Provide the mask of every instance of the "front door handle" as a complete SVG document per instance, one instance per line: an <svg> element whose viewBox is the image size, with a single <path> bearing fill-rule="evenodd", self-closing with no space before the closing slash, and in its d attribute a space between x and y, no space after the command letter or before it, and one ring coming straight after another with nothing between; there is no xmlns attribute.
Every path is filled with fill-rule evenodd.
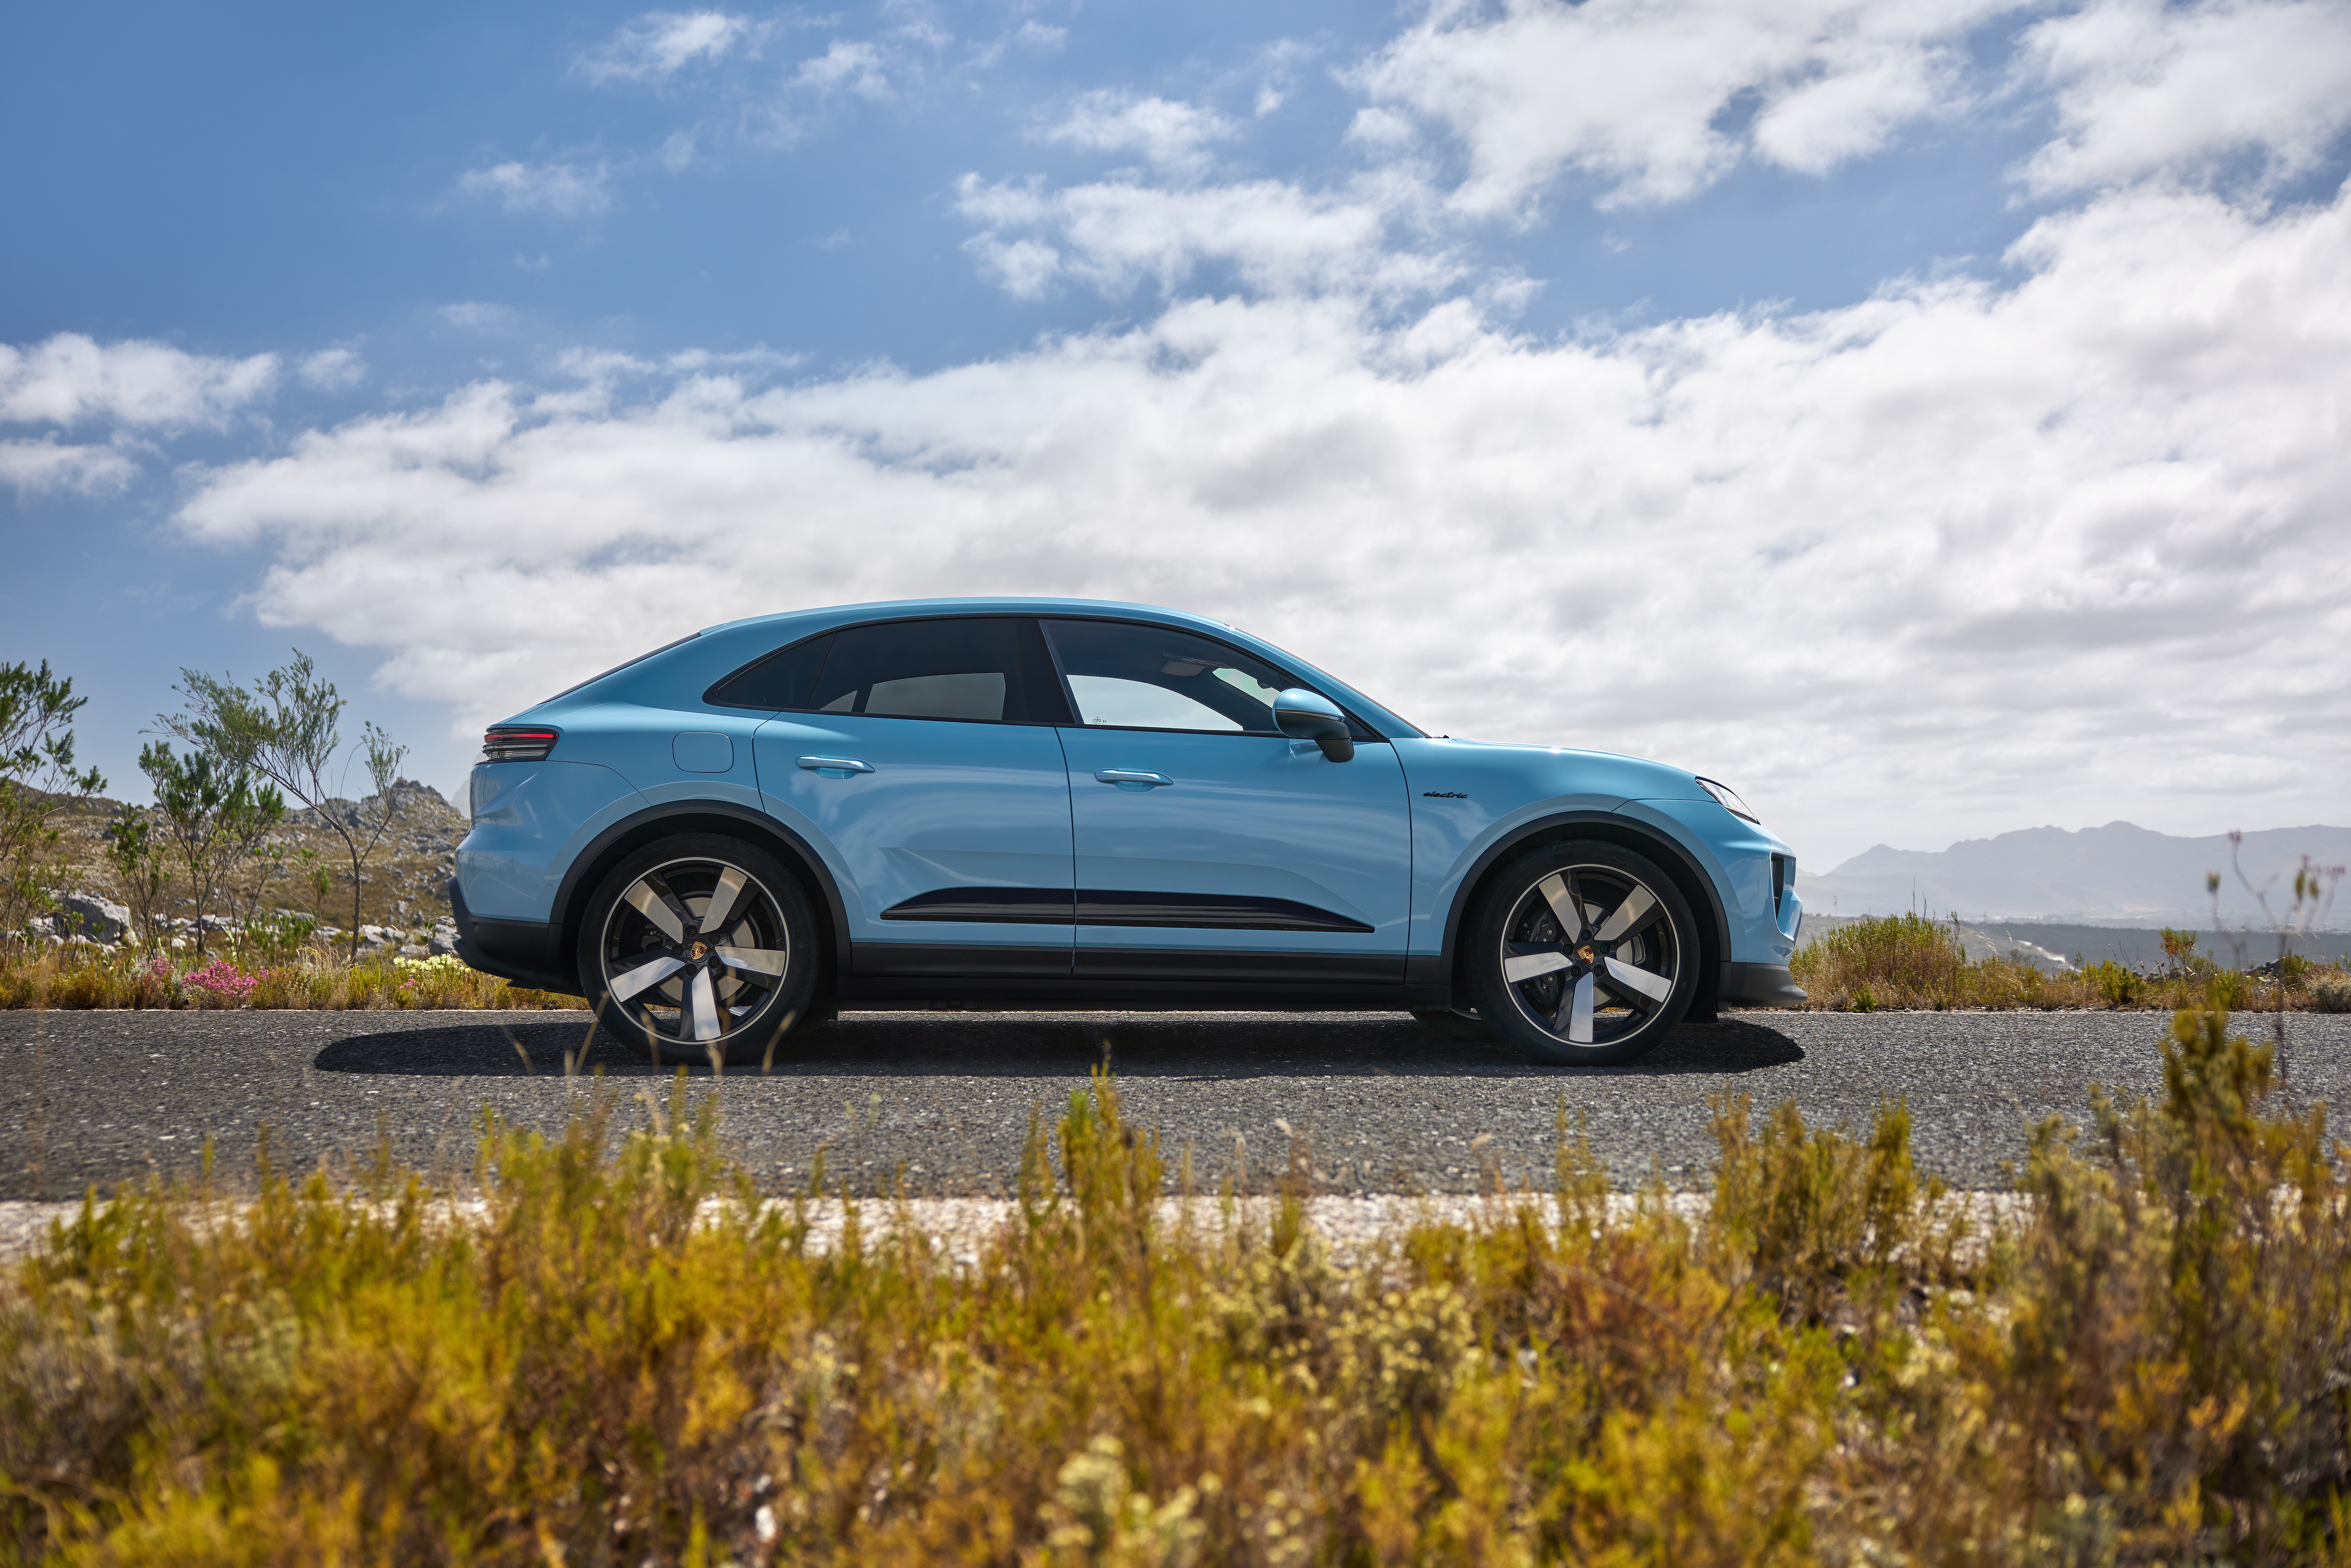
<svg viewBox="0 0 2351 1568"><path fill-rule="evenodd" d="M803 756L797 759L799 768L814 771L823 778L846 779L855 774L874 772L872 766L860 759L811 756Z"/></svg>
<svg viewBox="0 0 2351 1568"><path fill-rule="evenodd" d="M1098 781L1132 790L1172 786L1176 781L1167 775L1150 771L1122 769L1103 769L1094 775Z"/></svg>

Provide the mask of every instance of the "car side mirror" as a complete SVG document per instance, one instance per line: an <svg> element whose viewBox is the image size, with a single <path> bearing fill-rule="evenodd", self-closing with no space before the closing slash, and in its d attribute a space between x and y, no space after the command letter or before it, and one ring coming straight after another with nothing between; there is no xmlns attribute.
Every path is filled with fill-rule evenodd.
<svg viewBox="0 0 2351 1568"><path fill-rule="evenodd" d="M1272 706L1274 722L1282 734L1292 738L1315 741L1328 760L1345 763L1354 757L1354 746L1345 716L1334 704L1311 690L1292 687L1277 694Z"/></svg>

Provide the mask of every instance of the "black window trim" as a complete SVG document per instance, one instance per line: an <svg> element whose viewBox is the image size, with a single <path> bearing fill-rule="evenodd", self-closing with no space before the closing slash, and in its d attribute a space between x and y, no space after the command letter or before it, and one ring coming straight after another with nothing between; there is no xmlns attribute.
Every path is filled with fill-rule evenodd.
<svg viewBox="0 0 2351 1568"><path fill-rule="evenodd" d="M714 694L753 668L813 641L873 626L940 620L1027 620L1034 623L1050 658L1069 717L1066 723L1056 720L1017 720L925 719L919 722L995 723L1033 727L1040 725L1088 731L1178 734L1248 737L1254 733L1247 731L1179 729L1143 726L1091 725L1083 722L1052 637L1041 623L1047 620L1081 621L1137 626L1201 637L1213 643L1224 643L1217 634L1185 626L1137 617L1090 612L1052 612L1008 610L966 612L916 612L880 617L823 628L762 653L714 681L701 696L705 706L773 714L821 713L814 709L775 708L748 704L722 702ZM1346 705L1318 692L1339 707L1357 734L1357 743L1386 743L1387 738ZM1235 646L1232 651L1268 665L1295 686L1316 690L1274 661ZM911 716L855 715L833 716L885 717Z"/></svg>

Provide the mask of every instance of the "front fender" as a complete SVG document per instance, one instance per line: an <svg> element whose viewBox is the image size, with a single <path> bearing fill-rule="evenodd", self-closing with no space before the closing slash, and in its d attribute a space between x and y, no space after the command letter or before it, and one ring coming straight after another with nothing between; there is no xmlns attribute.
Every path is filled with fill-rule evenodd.
<svg viewBox="0 0 2351 1568"><path fill-rule="evenodd" d="M1406 773L1414 834L1414 890L1409 954L1426 958L1450 955L1468 891L1488 867L1516 842L1550 828L1615 821L1625 800L1682 789L1711 805L1688 775L1642 759L1587 751L1422 737L1397 740L1394 746ZM1669 830L1665 836L1679 844L1682 833Z"/></svg>
<svg viewBox="0 0 2351 1568"><path fill-rule="evenodd" d="M1620 815L1671 834L1698 862L1708 878L1722 891L1729 941L1723 957L1729 963L1785 967L1792 955L1801 906L1793 891L1794 860L1787 845L1769 831L1734 816L1710 800L1702 803L1678 800L1627 800L1619 810Z"/></svg>

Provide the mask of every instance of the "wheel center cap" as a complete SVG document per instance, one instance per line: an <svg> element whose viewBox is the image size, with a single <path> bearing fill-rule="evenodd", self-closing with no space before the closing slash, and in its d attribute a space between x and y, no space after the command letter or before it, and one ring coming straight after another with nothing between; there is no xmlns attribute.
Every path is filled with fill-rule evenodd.
<svg viewBox="0 0 2351 1568"><path fill-rule="evenodd" d="M699 962L708 956L710 949L707 944L697 939L688 948L686 956L690 962Z"/></svg>
<svg viewBox="0 0 2351 1568"><path fill-rule="evenodd" d="M1587 943L1575 950L1575 955L1579 960L1588 965L1595 962L1594 947Z"/></svg>

